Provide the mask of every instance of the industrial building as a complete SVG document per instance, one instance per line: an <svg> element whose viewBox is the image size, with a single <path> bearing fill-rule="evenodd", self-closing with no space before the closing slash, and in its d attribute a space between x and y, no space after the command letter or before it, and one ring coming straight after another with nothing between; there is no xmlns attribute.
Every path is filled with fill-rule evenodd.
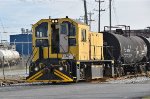
<svg viewBox="0 0 150 99"><path fill-rule="evenodd" d="M29 33L25 34L20 34L14 35L10 35L10 43L11 45L15 45L16 47L16 51L18 51L20 55L30 55L32 52L32 34L27 34Z"/></svg>

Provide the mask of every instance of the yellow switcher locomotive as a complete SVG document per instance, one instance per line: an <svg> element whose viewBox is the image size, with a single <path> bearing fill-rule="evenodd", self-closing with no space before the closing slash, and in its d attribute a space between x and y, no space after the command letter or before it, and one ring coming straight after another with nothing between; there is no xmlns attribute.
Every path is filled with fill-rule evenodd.
<svg viewBox="0 0 150 99"><path fill-rule="evenodd" d="M73 19L66 17L67 18L53 19L42 19L35 24L34 24L32 28L33 32L32 42L33 50L33 55L32 61L29 67L29 76L27 77L27 81L30 82L76 82L82 80L91 81L89 80L101 78L106 74L113 76L113 60L104 60L103 49L104 51L103 42L103 35L102 33L98 33L92 32L89 30L89 26L83 23ZM109 72L109 74L105 71L104 67L106 68L108 65L112 67L111 68Z"/></svg>

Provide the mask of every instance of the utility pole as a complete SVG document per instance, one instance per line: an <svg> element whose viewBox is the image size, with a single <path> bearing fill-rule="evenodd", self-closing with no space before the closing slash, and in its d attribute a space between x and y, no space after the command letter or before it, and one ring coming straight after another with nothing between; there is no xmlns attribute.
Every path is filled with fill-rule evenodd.
<svg viewBox="0 0 150 99"><path fill-rule="evenodd" d="M90 29L91 30L92 21L96 21L94 20L92 20L92 15L95 14L91 12L87 13L89 14L89 21L88 19L89 23Z"/></svg>
<svg viewBox="0 0 150 99"><path fill-rule="evenodd" d="M110 26L109 30L110 28L109 32L111 33L112 21L112 13L111 11L112 7L112 3L111 5L112 0L109 0L109 16L110 24L109 28Z"/></svg>
<svg viewBox="0 0 150 99"><path fill-rule="evenodd" d="M96 0L94 1L99 3L99 10L94 10L99 12L99 17L98 26L98 30L99 34L100 32L101 24L100 26L101 18L101 12L106 10L102 9L101 8L101 3L105 1L97 0L99 1Z"/></svg>
<svg viewBox="0 0 150 99"><path fill-rule="evenodd" d="M77 20L82 21L84 21L85 24L85 16L79 16L81 17Z"/></svg>
<svg viewBox="0 0 150 99"><path fill-rule="evenodd" d="M88 20L87 11L87 7L86 0L84 0L84 4L85 16L85 22L88 26Z"/></svg>

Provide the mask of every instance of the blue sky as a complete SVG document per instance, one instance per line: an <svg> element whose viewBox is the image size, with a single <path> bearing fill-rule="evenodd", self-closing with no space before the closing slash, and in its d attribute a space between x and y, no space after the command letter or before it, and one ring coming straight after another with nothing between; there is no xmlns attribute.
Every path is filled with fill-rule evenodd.
<svg viewBox="0 0 150 99"><path fill-rule="evenodd" d="M76 19L83 15L84 14L83 10L83 1L81 0L0 0L0 32L8 32L6 33L1 33L3 39L4 38L9 38L9 35L12 34L18 33L20 32L20 28L31 28L31 24L33 24L39 20L40 19L44 18L48 18L49 15L53 18L69 16L70 17ZM134 29L141 29L146 27L150 25L150 0L113 0L113 9L112 13L113 21L113 25L120 24L124 24L129 25ZM95 13L92 17L92 18L96 21L92 23L92 29L93 31L97 31L98 12L92 10L95 9L93 8L98 9L98 3L95 2L95 0L87 0L88 11L91 11ZM102 3L102 7L107 10L104 12L102 12L101 19L101 25L102 25L101 29L103 29L103 26L108 25L109 18L108 13L108 0L105 0L105 3Z"/></svg>

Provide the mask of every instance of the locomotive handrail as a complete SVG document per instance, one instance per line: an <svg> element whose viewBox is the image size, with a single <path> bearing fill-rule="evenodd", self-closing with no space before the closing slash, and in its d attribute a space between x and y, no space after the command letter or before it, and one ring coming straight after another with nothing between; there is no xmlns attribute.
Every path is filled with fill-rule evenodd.
<svg viewBox="0 0 150 99"><path fill-rule="evenodd" d="M33 59L35 55L37 52L36 50L36 53L33 55L33 53L36 47L35 46L31 54L26 63L26 75L27 73L27 66L29 62L30 59L31 61ZM32 59L31 59L32 55L33 57Z"/></svg>
<svg viewBox="0 0 150 99"><path fill-rule="evenodd" d="M30 56L27 61L27 63L28 63L36 47L35 46Z"/></svg>
<svg viewBox="0 0 150 99"><path fill-rule="evenodd" d="M106 48L108 53L109 53L109 55L110 55L111 59L114 59L114 57L113 57L113 51L111 53L110 50L108 48L112 48L112 46L95 46L95 45L91 45L91 46L100 47L100 48ZM98 56L98 55L91 55L91 56ZM101 49L101 53L102 53L102 49ZM112 49L113 50L113 49ZM102 57L102 56L101 57Z"/></svg>

